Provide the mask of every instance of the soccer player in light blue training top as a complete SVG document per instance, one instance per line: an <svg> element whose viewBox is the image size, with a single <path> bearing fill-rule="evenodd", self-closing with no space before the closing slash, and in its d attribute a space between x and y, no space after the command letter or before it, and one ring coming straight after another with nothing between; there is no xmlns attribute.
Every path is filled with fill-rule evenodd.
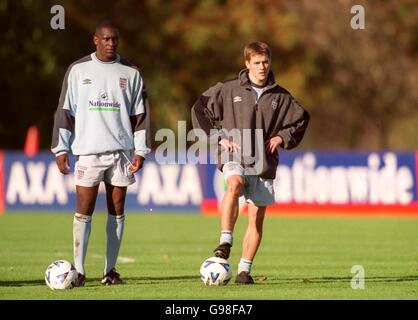
<svg viewBox="0 0 418 320"><path fill-rule="evenodd" d="M93 39L96 48L95 52L73 63L66 72L55 118L51 150L55 154L57 166L62 174L70 173L69 151L77 157L74 170L77 200L77 210L74 216L73 229L74 262L78 273L77 286L84 286L86 279L84 265L91 227L92 216L95 206L99 185L102 180L105 184L108 211L106 260L102 283L107 285L124 283L115 269L123 234L125 217L124 210L127 186L135 182L134 173L141 169L146 156L150 151L150 112L144 82L137 68L118 55L119 31L111 21L105 20L96 27Z"/></svg>

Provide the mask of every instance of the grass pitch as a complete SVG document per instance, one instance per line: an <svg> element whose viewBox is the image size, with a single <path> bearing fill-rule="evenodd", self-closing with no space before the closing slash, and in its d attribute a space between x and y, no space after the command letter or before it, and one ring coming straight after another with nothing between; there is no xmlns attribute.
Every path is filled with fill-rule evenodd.
<svg viewBox="0 0 418 320"><path fill-rule="evenodd" d="M318 299L418 299L418 219L398 218L375 218L287 217L267 216L265 220L264 238L254 263L252 273L257 284L251 286L241 286L234 284L234 279L225 287L207 287L200 281L199 268L204 259L210 256L219 239L219 217L185 214L127 214L125 232L117 268L127 284L119 286L101 286L100 281L104 267L106 214L95 213L86 261L87 281L86 287L60 291L51 291L44 282L44 271L53 260L66 259L72 262L72 214L8 213L0 217L0 300L40 299L116 299L179 300L197 299L208 300L236 299L243 300ZM246 217L239 217L234 236L234 245L230 260L235 275L241 252L241 242L246 225ZM353 290L350 284L354 275L350 269L355 265L362 265L365 271L365 288Z"/></svg>

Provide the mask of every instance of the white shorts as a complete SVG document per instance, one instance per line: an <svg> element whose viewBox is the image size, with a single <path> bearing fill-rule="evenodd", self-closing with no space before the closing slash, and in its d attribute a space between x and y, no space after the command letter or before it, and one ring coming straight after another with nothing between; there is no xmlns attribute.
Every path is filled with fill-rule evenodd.
<svg viewBox="0 0 418 320"><path fill-rule="evenodd" d="M130 164L122 153L123 152L129 159L133 159L133 151L114 151L116 152L109 152L93 155L83 155L77 156L74 173L75 177L75 184L79 186L90 187L97 186L102 180L114 186L124 187L135 183L135 178L133 173L129 171Z"/></svg>
<svg viewBox="0 0 418 320"><path fill-rule="evenodd" d="M235 175L241 175L244 179L244 187L240 195L245 197L246 202L252 204L256 206L267 206L275 203L274 184L272 179L265 179L261 178L256 175L251 175L245 174L245 170L239 163L235 162L227 162L223 167L224 178L226 182L229 176Z"/></svg>

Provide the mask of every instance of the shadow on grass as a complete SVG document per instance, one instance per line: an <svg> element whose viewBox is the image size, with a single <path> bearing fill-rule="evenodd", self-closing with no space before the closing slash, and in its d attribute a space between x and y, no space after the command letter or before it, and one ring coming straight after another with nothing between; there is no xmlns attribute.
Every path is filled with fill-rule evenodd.
<svg viewBox="0 0 418 320"><path fill-rule="evenodd" d="M196 281L200 281L200 277L195 275L183 275L179 276L167 276L153 277L149 276L137 277L123 277L123 279L128 285L139 284L160 284L169 282L173 282ZM102 286L101 282L100 284L101 278L90 278L89 277L88 282L96 282L95 284L91 284L89 285L98 286Z"/></svg>
<svg viewBox="0 0 418 320"><path fill-rule="evenodd" d="M266 283L269 280L273 281L276 283L296 283L300 282L305 283L327 283L346 282L350 282L354 277L346 276L348 277L322 277L300 278L275 278L277 277L267 279ZM375 283L380 282L405 282L418 281L418 275L412 275L410 276L404 276L396 277L398 276L385 277L381 276L371 277L365 277L365 282L371 282ZM262 283L266 281L262 281Z"/></svg>
<svg viewBox="0 0 418 320"><path fill-rule="evenodd" d="M301 277L289 278L276 278L278 277L267 278L263 276L254 276L255 284L265 285L291 283L327 283L350 282L353 277L317 277L305 278ZM198 276L185 275L181 276L153 277L125 277L124 279L127 285L136 284L155 284L166 283L171 281L176 282L176 281L181 282L187 280L200 280ZM365 281L374 283L383 282L381 283L400 282L407 282L418 281L418 276L412 275L414 276L404 276L398 277L394 276L390 277L367 277L366 275ZM34 286L45 285L45 280L17 280L15 281L0 281L0 287L11 287ZM88 287L95 286L102 286L100 282L102 278L88 278L87 283Z"/></svg>
<svg viewBox="0 0 418 320"><path fill-rule="evenodd" d="M45 280L41 279L43 280L21 280L11 281L13 280L7 281L0 281L0 287L14 287L29 286L33 286L46 285Z"/></svg>
<svg viewBox="0 0 418 320"><path fill-rule="evenodd" d="M183 275L185 276L151 277L122 277L128 284L132 284L129 282L134 282L147 283L151 284L154 283L158 283L170 281L199 280L200 278L197 276ZM46 285L44 280L20 280L0 281L0 287L12 287L33 286ZM101 286L101 278L88 278L86 283L95 282Z"/></svg>

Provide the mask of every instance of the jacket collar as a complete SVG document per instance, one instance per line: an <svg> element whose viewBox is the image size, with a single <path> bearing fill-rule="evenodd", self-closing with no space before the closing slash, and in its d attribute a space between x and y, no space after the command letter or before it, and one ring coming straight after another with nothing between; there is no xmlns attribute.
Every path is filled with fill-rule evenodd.
<svg viewBox="0 0 418 320"><path fill-rule="evenodd" d="M240 82L240 85L243 86L250 87L251 85L251 83L248 74L248 69L244 69L240 71L239 74L238 78ZM275 78L273 73L270 69L267 81L266 87L270 88L275 86Z"/></svg>

